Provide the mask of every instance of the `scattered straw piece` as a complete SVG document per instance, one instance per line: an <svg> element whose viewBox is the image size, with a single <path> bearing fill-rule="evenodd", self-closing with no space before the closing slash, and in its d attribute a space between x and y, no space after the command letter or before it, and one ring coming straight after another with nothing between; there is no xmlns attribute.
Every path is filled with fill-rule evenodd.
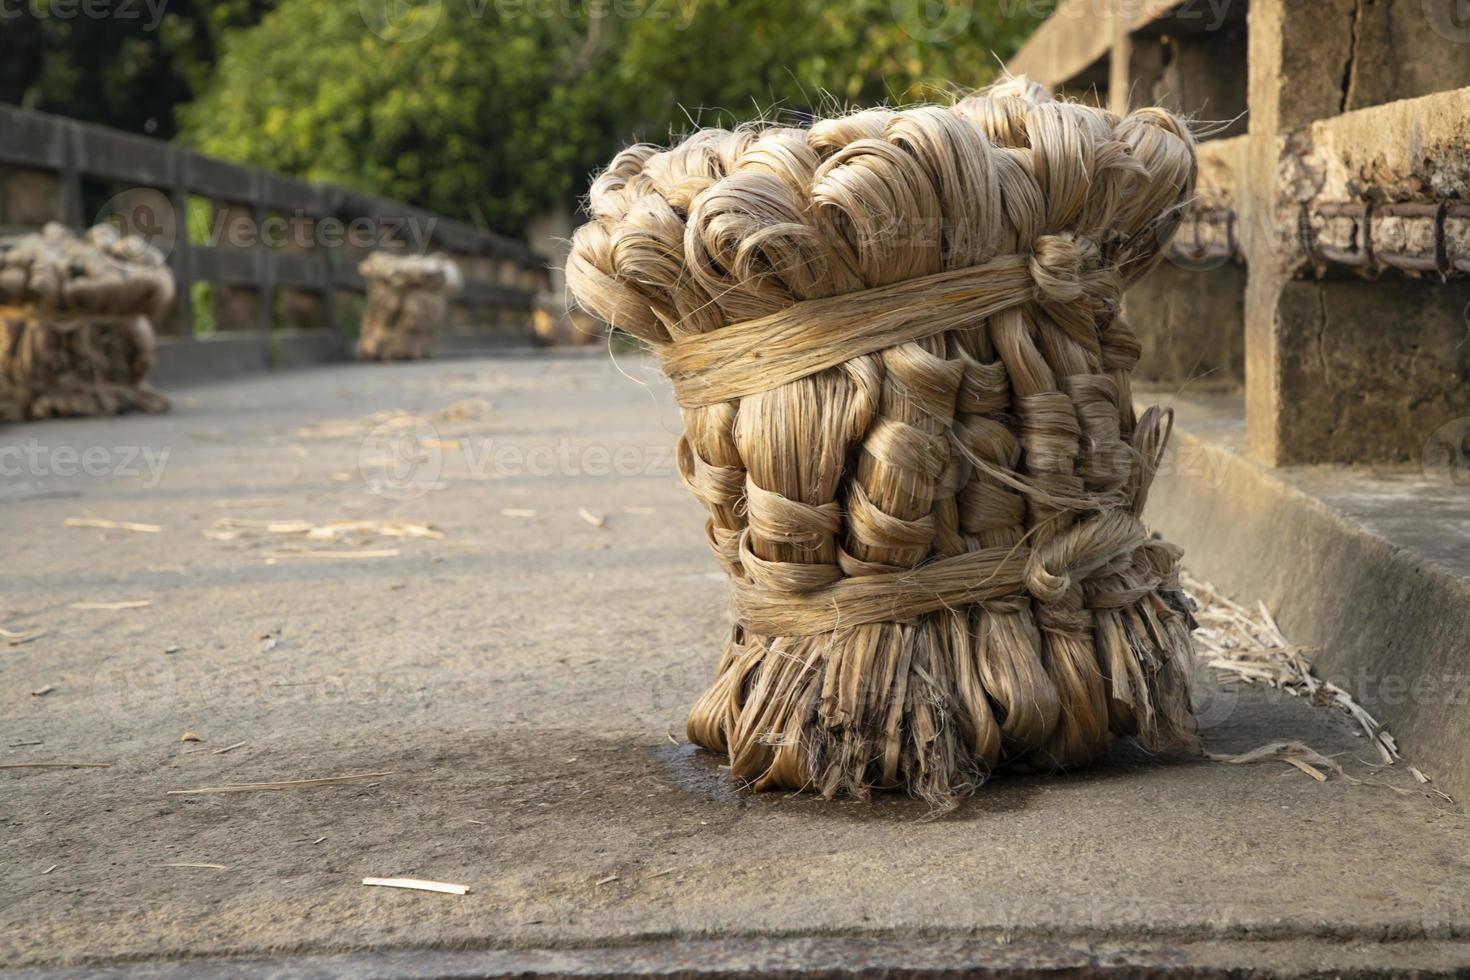
<svg viewBox="0 0 1470 980"><path fill-rule="evenodd" d="M56 690L54 685L48 684L40 688L30 691L32 697L42 697Z"/></svg>
<svg viewBox="0 0 1470 980"><path fill-rule="evenodd" d="M502 516L524 518L535 517L537 513L536 509L518 508L504 508L501 512Z"/></svg>
<svg viewBox="0 0 1470 980"><path fill-rule="evenodd" d="M599 886L619 880L619 875L615 874L612 874L594 883Z"/></svg>
<svg viewBox="0 0 1470 980"><path fill-rule="evenodd" d="M64 526L79 528L90 528L110 530L121 530L139 533L160 533L162 529L161 525L124 521L116 521L94 518L83 518L74 517L65 519Z"/></svg>
<svg viewBox="0 0 1470 980"><path fill-rule="evenodd" d="M214 754L225 754L234 750L247 744L247 741L240 741L230 745L214 750Z"/></svg>
<svg viewBox="0 0 1470 980"><path fill-rule="evenodd" d="M1394 737L1343 688L1317 677L1303 647L1289 643L1262 602L1254 613L1219 593L1212 585L1185 577L1186 590L1202 599L1202 607L1197 613L1196 650L1209 667L1248 683L1262 683L1321 705L1333 705L1351 716L1373 743L1385 764L1391 765L1401 758Z"/></svg>
<svg viewBox="0 0 1470 980"><path fill-rule="evenodd" d="M57 864L53 864L41 872L42 875L48 875L60 866Z"/></svg>
<svg viewBox="0 0 1470 980"><path fill-rule="evenodd" d="M109 768L113 764L98 762L31 762L29 763L10 763L0 764L0 769L29 769L33 768L40 769L63 768L69 769L82 768Z"/></svg>
<svg viewBox="0 0 1470 980"><path fill-rule="evenodd" d="M192 789L168 791L167 795L198 795L205 794L281 790L339 784L379 778L392 775L392 772L374 772L339 776L274 782L229 784Z"/></svg>
<svg viewBox="0 0 1470 980"><path fill-rule="evenodd" d="M305 439L332 439L359 438L378 428L397 429L413 429L425 422L457 422L474 421L483 417L490 409L490 403L482 399L472 399L451 403L442 410L423 416L404 409L381 411L357 420L327 420L295 430L295 437Z"/></svg>
<svg viewBox="0 0 1470 980"><path fill-rule="evenodd" d="M363 537L376 536L395 538L430 539L444 539L444 533L428 523L394 520L374 520L336 519L321 523L305 520L256 520L226 517L218 520L208 529L203 532L207 539L225 541L274 535L298 536L315 541L332 541L349 536Z"/></svg>
<svg viewBox="0 0 1470 980"><path fill-rule="evenodd" d="M469 893L469 887L465 885L406 878L377 878L369 877L362 880L364 886L378 886L435 892L444 894L463 895Z"/></svg>
<svg viewBox="0 0 1470 980"><path fill-rule="evenodd" d="M1316 767L1329 770L1350 782L1357 783L1361 781L1347 775L1337 762L1323 755L1301 741L1290 740L1271 743L1238 755L1204 753L1212 761L1240 765L1272 760L1278 760L1292 765L1311 775L1320 782L1325 782L1328 777Z"/></svg>
<svg viewBox="0 0 1470 980"><path fill-rule="evenodd" d="M579 507L578 514L585 522L594 527L601 528L605 526L606 518L602 515L593 512L584 507Z"/></svg>
<svg viewBox="0 0 1470 980"><path fill-rule="evenodd" d="M281 560L298 559L323 559L332 560L375 559L397 557L400 553L399 548L383 549L314 551L286 552L272 552L263 556L265 564L272 565Z"/></svg>
<svg viewBox="0 0 1470 980"><path fill-rule="evenodd" d="M139 599L110 602L73 602L68 607L75 610L91 610L114 611L143 608L153 605L151 599Z"/></svg>
<svg viewBox="0 0 1470 980"><path fill-rule="evenodd" d="M184 731L180 737L180 742L203 742L204 740L201 736L191 731Z"/></svg>
<svg viewBox="0 0 1470 980"><path fill-rule="evenodd" d="M1300 759L1292 757L1286 757L1282 760L1315 779L1317 782L1327 782L1327 775L1310 764Z"/></svg>
<svg viewBox="0 0 1470 980"><path fill-rule="evenodd" d="M190 868L197 869L228 870L228 866L210 863L188 862L174 862L160 865L161 867L170 868Z"/></svg>
<svg viewBox="0 0 1470 980"><path fill-rule="evenodd" d="M10 646L18 646L36 639L47 634L47 629L37 629L18 633L0 629L0 638L5 639Z"/></svg>
<svg viewBox="0 0 1470 980"><path fill-rule="evenodd" d="M1419 769L1411 766L1409 770L1419 783L1423 784L1427 784L1432 782L1431 778Z"/></svg>
<svg viewBox="0 0 1470 980"><path fill-rule="evenodd" d="M223 499L214 501L214 507L221 509L261 509L285 506L290 502L284 498L243 498L241 499Z"/></svg>

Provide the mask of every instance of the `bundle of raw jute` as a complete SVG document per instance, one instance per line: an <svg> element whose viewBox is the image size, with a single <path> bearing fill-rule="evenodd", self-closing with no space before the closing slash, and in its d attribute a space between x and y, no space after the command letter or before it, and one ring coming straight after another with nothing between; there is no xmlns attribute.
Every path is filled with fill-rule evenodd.
<svg viewBox="0 0 1470 980"><path fill-rule="evenodd" d="M1169 415L1154 408L1135 418L1128 379L1140 348L1118 311L1121 291L1157 264L1195 177L1194 142L1186 126L1165 111L1146 108L1121 119L1103 110L1056 101L1025 80L1011 80L947 107L865 111L796 128L701 130L669 150L637 145L619 154L590 190L591 221L576 232L567 272L572 293L596 315L651 344L684 412L679 465L689 489L709 508L708 542L730 577L734 623L714 682L689 715L690 739L729 756L732 774L756 787L810 788L829 796L890 786L941 803L971 790L1000 765L1049 770L1085 765L1122 734L1159 749L1197 747L1186 676L1192 620L1178 582L1180 551L1148 534L1138 518L1167 436Z"/></svg>
<svg viewBox="0 0 1470 980"><path fill-rule="evenodd" d="M154 333L148 318L164 312L174 298L174 279L161 252L136 236L123 236L111 225L98 225L79 238L63 225L52 223L40 233L0 241L0 374L6 379L10 406L4 413L14 418L111 414L131 410L162 411L168 401L145 383L154 356Z"/></svg>
<svg viewBox="0 0 1470 980"><path fill-rule="evenodd" d="M424 358L430 355L434 334L445 319L450 298L462 288L462 279L458 266L445 255L407 255L378 251L362 262L358 269L367 281L367 303L364 311L358 346L359 356L365 359L387 361Z"/></svg>

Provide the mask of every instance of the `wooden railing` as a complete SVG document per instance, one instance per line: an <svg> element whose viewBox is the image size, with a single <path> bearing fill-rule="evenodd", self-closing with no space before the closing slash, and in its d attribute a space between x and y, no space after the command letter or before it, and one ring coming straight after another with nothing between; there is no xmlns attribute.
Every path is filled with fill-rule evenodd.
<svg viewBox="0 0 1470 980"><path fill-rule="evenodd" d="M212 340L231 340L249 363L257 354L265 361L293 360L312 350L338 351L355 318L355 305L365 286L356 265L377 248L446 252L460 264L466 287L456 298L450 333L531 339L531 310L535 295L548 287L547 261L524 243L394 201L330 185L304 182L253 167L224 162L172 144L33 111L0 105L0 178L32 180L19 194L26 221L14 221L15 196L0 185L0 224L10 228L58 219L78 230L107 219L152 240L166 254L179 284L175 313L159 325L166 347L188 347L205 326ZM209 283L210 310L195 309L205 295L198 283ZM286 305L295 309L294 317L281 315Z"/></svg>

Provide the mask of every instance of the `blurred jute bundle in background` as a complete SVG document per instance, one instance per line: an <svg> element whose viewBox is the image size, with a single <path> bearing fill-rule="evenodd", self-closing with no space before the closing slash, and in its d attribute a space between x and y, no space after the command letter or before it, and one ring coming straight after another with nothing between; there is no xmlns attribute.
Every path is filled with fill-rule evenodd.
<svg viewBox="0 0 1470 980"><path fill-rule="evenodd" d="M377 252L367 258L358 269L367 282L367 299L357 351L362 359L388 361L427 358L431 351L434 334L446 318L450 298L462 288L463 281L458 266L446 256L439 254L422 256Z"/></svg>
<svg viewBox="0 0 1470 980"><path fill-rule="evenodd" d="M148 318L160 315L173 301L176 283L163 254L139 237L122 235L111 225L98 225L80 238L64 225L52 222L40 233L0 240L0 419L13 421L59 416L109 415L132 410L163 411L169 402L145 383L154 355L154 330Z"/></svg>

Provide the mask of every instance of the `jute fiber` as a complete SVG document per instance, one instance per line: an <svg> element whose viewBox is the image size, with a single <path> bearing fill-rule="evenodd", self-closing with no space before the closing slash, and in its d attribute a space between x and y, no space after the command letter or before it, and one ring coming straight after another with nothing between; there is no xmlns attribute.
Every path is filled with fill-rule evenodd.
<svg viewBox="0 0 1470 980"><path fill-rule="evenodd" d="M1112 736L1134 736L1157 750L1196 747L1186 676L1192 620L1178 581L1180 551L1150 535L1139 519L1170 420L1155 408L1135 418L1128 380L1140 348L1118 310L1122 291L1156 265L1195 179L1194 142L1187 127L1164 110L1143 109L1121 119L1103 110L1054 100L1026 80L1011 80L949 106L866 111L796 127L699 131L670 149L636 145L619 154L590 190L591 221L576 232L567 272L573 295L601 318L652 345L683 409L680 472L708 511L707 540L729 577L734 621L715 679L687 720L692 741L729 756L732 775L755 786L867 797L871 788L899 788L942 805L972 790L1000 766L1047 770L1079 767L1105 751Z"/></svg>
<svg viewBox="0 0 1470 980"><path fill-rule="evenodd" d="M40 233L0 241L0 416L9 420L63 416L109 415L131 410L162 411L168 401L145 383L156 349L150 318L162 314L174 300L174 279L161 253L138 237L122 236L110 225L99 225L80 238L63 225L52 223Z"/></svg>
<svg viewBox="0 0 1470 980"><path fill-rule="evenodd" d="M386 361L427 358L430 354L434 335L445 319L450 298L462 288L462 278L457 265L446 256L438 254L422 256L377 252L362 262L358 269L367 281L367 303L364 311L358 346L358 355L364 359Z"/></svg>

